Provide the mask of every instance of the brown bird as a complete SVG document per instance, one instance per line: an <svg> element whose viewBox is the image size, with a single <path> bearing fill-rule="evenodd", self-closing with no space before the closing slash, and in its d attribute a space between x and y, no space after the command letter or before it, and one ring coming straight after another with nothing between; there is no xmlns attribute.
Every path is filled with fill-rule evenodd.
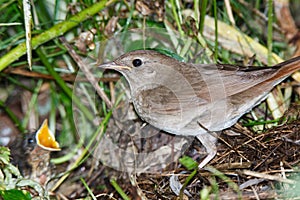
<svg viewBox="0 0 300 200"><path fill-rule="evenodd" d="M296 57L271 67L264 67L240 66L225 64L199 64L185 63L152 50L137 50L123 55L111 62L99 66L102 68L115 70L121 73L126 79L130 86L132 102L138 115L145 121L154 126L171 134L189 136L196 136L207 150L208 156L199 164L199 168L203 167L215 156L217 151L216 146L217 136L213 132L220 131L229 127L236 123L239 118L265 99L272 88L288 76L300 68L300 57Z"/></svg>
<svg viewBox="0 0 300 200"><path fill-rule="evenodd" d="M50 151L60 151L59 145L56 141L54 135L48 127L47 120L45 120L39 129L35 132L28 134L24 137L19 137L13 142L9 146L11 151L12 161L13 164L17 165L23 176L30 178L38 182L43 186L50 177Z"/></svg>

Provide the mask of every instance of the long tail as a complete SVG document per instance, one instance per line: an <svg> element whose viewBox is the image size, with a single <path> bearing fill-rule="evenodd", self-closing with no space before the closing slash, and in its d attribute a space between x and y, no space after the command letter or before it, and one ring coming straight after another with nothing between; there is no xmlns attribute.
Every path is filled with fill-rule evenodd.
<svg viewBox="0 0 300 200"><path fill-rule="evenodd" d="M277 72L271 79L272 80L277 80L281 79L290 75L298 70L300 70L300 56L296 57L295 57L280 63L274 66L274 68L279 68Z"/></svg>

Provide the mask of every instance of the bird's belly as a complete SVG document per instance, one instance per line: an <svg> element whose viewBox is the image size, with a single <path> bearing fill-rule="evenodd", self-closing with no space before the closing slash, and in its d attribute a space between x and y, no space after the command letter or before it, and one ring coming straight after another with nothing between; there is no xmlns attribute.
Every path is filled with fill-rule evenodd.
<svg viewBox="0 0 300 200"><path fill-rule="evenodd" d="M227 104L228 103L226 99L224 99L209 103L204 106L198 105L194 102L184 103L179 104L176 106L170 106L174 109L170 109L164 105L159 104L159 105L152 104L146 105L138 102L134 102L135 108L138 114L143 120L152 125L160 129L173 134L180 135L188 135L195 136L204 133L208 131L219 131L228 128L228 123L230 116L228 115Z"/></svg>

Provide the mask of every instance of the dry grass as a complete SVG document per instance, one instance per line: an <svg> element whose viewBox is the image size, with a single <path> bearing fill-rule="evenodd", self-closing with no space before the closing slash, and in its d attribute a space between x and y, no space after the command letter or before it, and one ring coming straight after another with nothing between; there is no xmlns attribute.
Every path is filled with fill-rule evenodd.
<svg viewBox="0 0 300 200"><path fill-rule="evenodd" d="M179 198L170 190L169 179L171 173L178 174L181 184L185 182L192 173L176 160L156 173L140 173L132 175L115 170L103 164L95 155L91 156L85 147L90 144L93 149L101 136L107 136L122 149L133 149L137 153L153 152L171 141L175 137L150 128L141 133L140 128L144 123L133 114L134 120L123 121L125 125L114 120L108 106L98 97L94 97L95 92L90 93L87 79L79 68L80 62L101 62L96 45L120 31L143 27L166 28L190 38L205 49L204 53L194 48L196 54L186 56L194 62L194 55L201 55L205 58L201 62L213 62L247 64L255 53L254 65L270 64L299 54L299 38L295 24L300 24L293 19L299 18L297 11L292 18L287 18L288 9L274 10L273 22L268 25L266 1L252 1L232 0L227 8L224 1L208 1L205 7L203 1L180 1L176 0L164 1L102 1L96 4L90 1L79 1L72 3L61 1L62 6L53 6L45 1L34 2L33 16L32 41L32 72L28 68L25 45L25 32L22 5L17 1L0 1L0 54L0 145L6 145L6 137L12 140L20 133L30 132L37 128L44 118L49 118L50 127L56 132L63 151L52 155L53 171L54 178L47 189L53 198L76 199L94 195L97 199L175 199ZM185 187L191 196L183 196L187 199L248 199L299 198L299 138L300 130L299 106L295 103L299 102L299 75L295 74L272 93L276 103L262 103L252 112L247 114L233 127L221 133L218 144L218 154L210 163L211 167L197 172ZM100 74L99 80L100 86L113 102L120 102L113 116L122 118L126 114L133 112L124 101L120 87L116 85L119 74ZM199 162L205 157L205 152L200 143L194 141L184 154ZM88 123L73 120L78 111L90 121L105 122L100 126L91 127ZM82 131L87 132L87 139L84 147L79 139ZM91 111L88 97L96 98L95 109ZM25 190L37 195L39 193L27 186L15 188ZM291 5L293 13L300 6L299 1L293 1ZM127 50L134 48L137 44L127 40ZM211 18L204 21L200 9ZM139 138L138 134L150 134L151 138ZM217 32L213 24L216 19L220 26ZM3 192L9 186L0 184L0 188ZM175 155L169 154L165 159L171 159ZM72 91L83 96L74 97ZM280 120L274 119L286 112ZM171 56L177 56L176 52L171 52ZM272 111L274 107L280 109L276 112ZM5 135L5 130L9 130L9 136ZM281 2L274 0L276 6ZM232 37L239 34L241 38ZM148 159L156 160L155 156ZM96 139L89 143L92 137ZM4 168L0 165L1 173ZM161 36L160 41L166 39ZM78 70L82 76L77 75Z"/></svg>

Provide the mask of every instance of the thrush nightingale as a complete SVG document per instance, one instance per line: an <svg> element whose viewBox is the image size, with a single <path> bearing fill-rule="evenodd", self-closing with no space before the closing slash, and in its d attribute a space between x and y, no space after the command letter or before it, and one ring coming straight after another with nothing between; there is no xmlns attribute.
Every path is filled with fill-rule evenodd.
<svg viewBox="0 0 300 200"><path fill-rule="evenodd" d="M216 154L217 151L216 146L217 136L215 132L220 131L229 127L236 123L238 119L266 98L271 89L285 78L300 68L300 57L291 59L271 67L249 67L224 64L195 64L182 62L175 59L152 50L137 50L125 54L116 59L112 62L100 65L101 68L115 70L121 73L125 78L129 84L131 92L131 99L137 114L146 122L160 129L175 135L196 136L205 147L208 155L198 166L200 168L204 167Z"/></svg>

